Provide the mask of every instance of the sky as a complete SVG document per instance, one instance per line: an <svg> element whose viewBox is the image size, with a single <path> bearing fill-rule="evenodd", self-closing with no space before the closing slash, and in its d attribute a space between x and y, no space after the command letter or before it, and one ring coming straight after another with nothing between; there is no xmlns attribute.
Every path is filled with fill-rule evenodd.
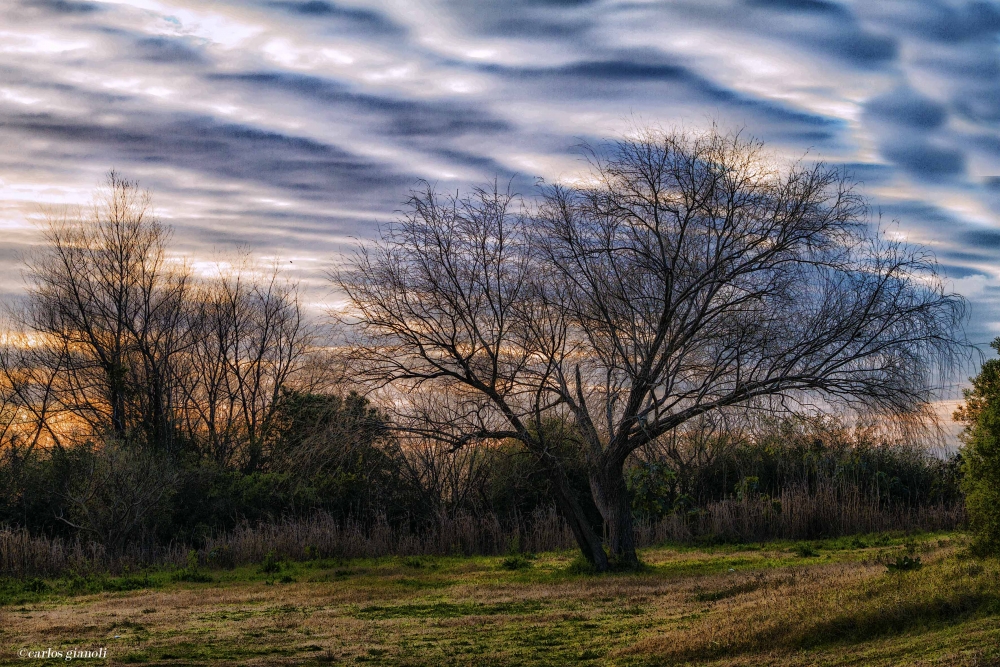
<svg viewBox="0 0 1000 667"><path fill-rule="evenodd" d="M776 161L819 160L848 167L890 232L934 251L951 286L970 300L969 339L983 347L1000 332L1000 3L960 1L702 0L667 2L600 0L387 0L380 2L305 0L130 0L0 0L0 299L15 296L24 288L18 263L39 239L38 219L55 206L86 204L110 167L150 188L159 217L174 228L174 251L207 268L239 245L280 261L316 307L336 300L324 276L343 251L394 218L410 190L424 179L450 192L499 177L531 197L537 179L572 179L585 169L578 146L622 134L637 122L699 132L714 123L762 139Z"/></svg>

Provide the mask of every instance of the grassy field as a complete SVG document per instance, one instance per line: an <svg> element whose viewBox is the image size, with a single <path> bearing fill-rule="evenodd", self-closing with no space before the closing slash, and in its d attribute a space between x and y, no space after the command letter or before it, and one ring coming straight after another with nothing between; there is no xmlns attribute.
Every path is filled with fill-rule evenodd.
<svg viewBox="0 0 1000 667"><path fill-rule="evenodd" d="M21 659L20 650L107 649L107 660L77 659L76 664L195 664L542 665L1000 665L1000 562L968 557L961 535L942 534L895 538L874 536L803 544L780 543L695 549L666 547L644 550L645 572L596 576L585 572L572 553L550 553L532 557L438 557L280 563L230 570L189 569L118 577L76 577L58 580L0 581L0 664L66 664L65 658Z"/></svg>

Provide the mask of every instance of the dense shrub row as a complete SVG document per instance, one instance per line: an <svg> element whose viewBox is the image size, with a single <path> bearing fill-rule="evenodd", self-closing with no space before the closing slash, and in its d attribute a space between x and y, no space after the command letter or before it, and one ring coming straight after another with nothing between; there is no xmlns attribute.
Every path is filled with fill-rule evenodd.
<svg viewBox="0 0 1000 667"><path fill-rule="evenodd" d="M0 458L0 524L11 530L4 539L11 553L53 550L52 563L26 570L57 568L59 563L129 563L181 561L189 548L200 550L206 563L222 557L243 563L271 550L297 558L308 545L329 555L370 555L424 553L501 553L512 548L534 549L572 546L572 534L555 513L547 478L524 450L511 442L453 450L428 443L402 445L388 433L385 418L355 394L344 397L287 392L279 409L284 424L271 469L249 473L193 458L157 459L115 443L26 451L8 445ZM645 452L630 463L628 479L640 545L665 541L799 539L903 529L924 530L954 528L963 519L958 460L931 456L915 447L882 439L872 430L847 428L829 420L795 419L770 423L753 435L727 435L677 441ZM560 453L580 502L588 505L596 529L601 530L600 516L590 499L584 468L568 446ZM49 562L36 553L23 562Z"/></svg>

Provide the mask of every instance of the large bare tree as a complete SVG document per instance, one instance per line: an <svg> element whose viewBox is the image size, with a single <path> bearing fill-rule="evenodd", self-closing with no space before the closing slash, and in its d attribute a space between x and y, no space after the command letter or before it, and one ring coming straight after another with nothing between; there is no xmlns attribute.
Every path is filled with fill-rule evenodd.
<svg viewBox="0 0 1000 667"><path fill-rule="evenodd" d="M848 406L891 413L907 412L931 399L937 374L961 347L965 300L945 290L931 253L887 238L869 220L867 205L841 171L821 165L775 168L758 142L715 131L693 136L649 129L592 153L590 178L578 186L550 186L530 211L497 187L443 199L430 189L412 195L407 215L385 230L377 244L360 248L350 265L334 276L352 306L347 320L355 327L352 354L361 377L379 387L390 387L401 431L438 438L458 446L475 439L516 438L549 470L562 513L567 517L585 556L599 568L638 565L623 466L634 451L702 415L735 407L785 409ZM574 441L586 459L593 499L605 520L611 559L568 484L555 450L557 442Z"/></svg>

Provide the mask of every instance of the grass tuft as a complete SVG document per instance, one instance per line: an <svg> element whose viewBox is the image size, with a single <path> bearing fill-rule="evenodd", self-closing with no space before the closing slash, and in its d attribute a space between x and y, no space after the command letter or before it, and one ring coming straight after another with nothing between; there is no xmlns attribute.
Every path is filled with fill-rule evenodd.
<svg viewBox="0 0 1000 667"><path fill-rule="evenodd" d="M525 556L521 554L516 554L504 558L501 562L501 567L506 570L512 570L510 571L529 569L533 566L533 563Z"/></svg>

